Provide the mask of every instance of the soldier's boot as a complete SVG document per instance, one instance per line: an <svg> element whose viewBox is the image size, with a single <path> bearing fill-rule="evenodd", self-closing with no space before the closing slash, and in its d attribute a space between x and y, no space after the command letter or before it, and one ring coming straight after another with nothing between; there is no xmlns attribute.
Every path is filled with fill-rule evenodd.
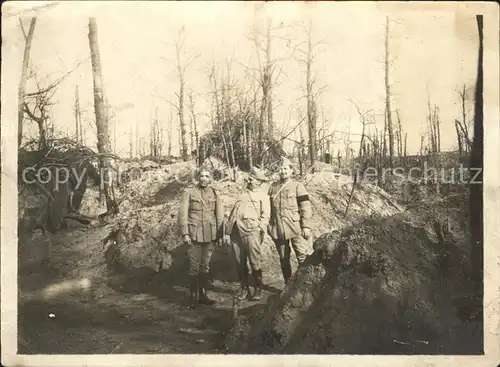
<svg viewBox="0 0 500 367"><path fill-rule="evenodd" d="M198 277L197 275L193 275L189 277L191 278L190 279L189 298L188 309L192 309L197 307L198 295L198 287L199 289L198 282Z"/></svg>
<svg viewBox="0 0 500 367"><path fill-rule="evenodd" d="M255 282L255 286L254 293L251 297L250 299L253 301L257 301L262 299L262 270L257 270L252 272L252 276L253 276Z"/></svg>
<svg viewBox="0 0 500 367"><path fill-rule="evenodd" d="M285 285L288 285L290 279L292 274L292 271L291 264L287 263L282 263L281 266L283 277L284 277Z"/></svg>
<svg viewBox="0 0 500 367"><path fill-rule="evenodd" d="M207 288L209 280L208 278L208 274L202 272L199 276L199 296L198 303L204 305L211 305L215 304L215 301L211 299L207 296Z"/></svg>
<svg viewBox="0 0 500 367"><path fill-rule="evenodd" d="M246 270L242 270L240 274L240 289L236 296L237 299L241 301L247 299L249 295L249 284L248 273Z"/></svg>

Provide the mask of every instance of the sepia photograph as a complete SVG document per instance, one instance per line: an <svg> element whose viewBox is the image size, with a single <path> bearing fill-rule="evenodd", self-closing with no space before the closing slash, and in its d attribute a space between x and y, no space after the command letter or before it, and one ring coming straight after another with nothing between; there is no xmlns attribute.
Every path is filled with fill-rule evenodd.
<svg viewBox="0 0 500 367"><path fill-rule="evenodd" d="M10 1L2 4L1 235L2 364L7 366L92 365L258 365L289 365L350 365L347 356L363 357L361 365L466 365L494 366L500 363L498 246L499 124L499 8L489 3L404 2L112 1Z"/></svg>

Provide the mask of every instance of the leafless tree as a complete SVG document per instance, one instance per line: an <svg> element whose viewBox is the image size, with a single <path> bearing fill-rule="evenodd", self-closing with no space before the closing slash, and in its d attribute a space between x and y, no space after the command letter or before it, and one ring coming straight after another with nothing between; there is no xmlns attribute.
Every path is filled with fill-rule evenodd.
<svg viewBox="0 0 500 367"><path fill-rule="evenodd" d="M78 86L75 86L75 103L74 107L75 119L75 139L79 144L83 144L83 130L80 103L79 90Z"/></svg>
<svg viewBox="0 0 500 367"><path fill-rule="evenodd" d="M275 70L275 63L271 56L272 38L271 32L272 22L269 17L267 21L265 34L262 34L255 26L249 38L255 46L258 63L259 79L259 83L262 90L262 100L260 108L260 122L258 132L258 141L259 151L263 153L266 139L272 135L274 128L273 124L272 97L272 92L273 74ZM263 63L261 54L263 51L265 60Z"/></svg>
<svg viewBox="0 0 500 367"><path fill-rule="evenodd" d="M425 136L423 133L421 136L421 142L420 146L419 155L422 156L424 155L424 148Z"/></svg>
<svg viewBox="0 0 500 367"><path fill-rule="evenodd" d="M294 52L294 57L299 63L305 67L305 94L307 106L307 119L309 158L311 165L314 165L317 159L318 149L318 130L317 126L318 114L318 105L317 100L319 96L326 87L317 87L317 82L316 78L313 74L313 63L318 54L317 47L325 43L323 39L314 43L313 36L313 32L312 21L309 21L307 25L299 24L299 25L304 31L306 37L305 41L293 46ZM301 47L305 42L305 50Z"/></svg>
<svg viewBox="0 0 500 367"><path fill-rule="evenodd" d="M198 151L199 141L199 136L197 119L197 115L192 91L190 91L189 94L189 101L188 108L190 112L191 116L190 115L191 125L190 123L191 129L190 128L191 133L191 151Z"/></svg>
<svg viewBox="0 0 500 367"><path fill-rule="evenodd" d="M483 186L482 181L483 177L484 133L483 81L483 58L484 49L483 41L483 15L476 15L479 43L478 58L477 77L475 94L474 123L474 128L473 143L471 149L471 157L470 164L472 168L480 170L476 182L470 184L470 196L471 238L472 249L471 253L472 273L472 278L474 285L475 295L477 302L477 315L482 311L484 261L483 257L484 243L483 220Z"/></svg>
<svg viewBox="0 0 500 367"><path fill-rule="evenodd" d="M440 152L440 128L439 109L435 104L433 109L431 106L430 97L428 93L428 120L429 124L430 146L430 151L435 154Z"/></svg>
<svg viewBox="0 0 500 367"><path fill-rule="evenodd" d="M35 29L37 18L33 17L30 22L30 26L27 35L26 33L21 19L19 19L20 26L25 40L25 44L21 77L18 90L18 146L20 146L22 141L23 131L23 121L25 110L25 88L28 77L29 68L30 60L30 54L31 46Z"/></svg>
<svg viewBox="0 0 500 367"><path fill-rule="evenodd" d="M176 56L177 62L177 70L179 81L179 93L176 93L178 100L176 107L178 112L180 128L181 157L185 161L189 160L187 134L187 130L185 122L184 110L185 96L185 74L190 65L195 61L198 56L186 61L186 57L185 30L183 25L179 32L178 38L175 43Z"/></svg>
<svg viewBox="0 0 500 367"><path fill-rule="evenodd" d="M385 83L386 99L385 97L386 105L387 123L387 127L389 138L389 163L391 168L393 167L394 149L394 137L392 120L391 101L391 90L390 86L389 65L389 18L390 17L386 16L385 39Z"/></svg>
<svg viewBox="0 0 500 367"><path fill-rule="evenodd" d="M173 119L172 110L170 109L169 117L168 122L168 144L167 153L170 158L172 155L172 143L173 125Z"/></svg>
<svg viewBox="0 0 500 367"><path fill-rule="evenodd" d="M133 156L133 131L132 124L130 124L129 129L129 157L132 158Z"/></svg>
<svg viewBox="0 0 500 367"><path fill-rule="evenodd" d="M274 109L273 90L278 84L279 77L283 73L278 63L283 58L273 57L275 46L275 40L284 39L284 37L280 35L280 31L287 27L280 25L274 26L271 18L266 18L265 32L261 31L257 25L253 26L249 36L247 38L253 43L258 64L256 69L244 65L247 74L256 80L261 89L262 97L259 113L259 126L257 130L257 144L259 153L257 155L258 164L263 165L264 156L267 151L266 146L266 142L274 141L275 125L273 115Z"/></svg>
<svg viewBox="0 0 500 367"><path fill-rule="evenodd" d="M467 113L467 109L466 105L467 99L467 90L465 84L464 84L461 90L458 91L460 99L461 105L461 110L462 120L455 119L455 125L457 134L458 146L460 154L467 153L469 152L472 145L472 142L470 138L469 127L472 121L468 119Z"/></svg>
<svg viewBox="0 0 500 367"><path fill-rule="evenodd" d="M155 111L155 115L151 122L150 131L150 155L153 160L156 161L161 157L163 144L163 137L158 117L158 109L156 106Z"/></svg>
<svg viewBox="0 0 500 367"><path fill-rule="evenodd" d="M398 129L396 133L397 146L398 152L398 156L401 157L406 157L407 145L407 133L404 133L402 127L399 111L400 110L396 110L396 114L398 122Z"/></svg>
<svg viewBox="0 0 500 367"><path fill-rule="evenodd" d="M106 113L105 99L103 91L102 76L102 71L99 47L98 43L97 24L95 17L89 18L89 41L93 74L94 94L94 105L97 129L97 147L100 154L100 165L104 174L103 181L103 189L106 201L107 213L118 213L118 208L114 196L113 187L110 183L110 164L109 159L106 155L110 152L108 130L108 117Z"/></svg>
<svg viewBox="0 0 500 367"><path fill-rule="evenodd" d="M357 110L359 117L360 121L362 124L362 132L360 141L359 145L358 156L359 163L362 164L361 159L363 155L363 148L365 145L366 129L367 125L371 123L368 119L368 115L371 111L362 112L358 105L351 101L355 106ZM346 208L344 215L346 217L348 213L349 207L353 197L355 189L358 179L358 173L363 171L363 166L362 169L354 172L354 177L350 195L347 203Z"/></svg>
<svg viewBox="0 0 500 367"><path fill-rule="evenodd" d="M39 149L42 150L47 148L47 141L53 134L53 129L50 128L50 111L51 107L54 103L53 98L56 91L56 88L46 91L41 85L35 72L32 77L35 79L35 83L37 87L37 92L31 94L25 93L24 100L24 111L29 119L37 124L39 132Z"/></svg>

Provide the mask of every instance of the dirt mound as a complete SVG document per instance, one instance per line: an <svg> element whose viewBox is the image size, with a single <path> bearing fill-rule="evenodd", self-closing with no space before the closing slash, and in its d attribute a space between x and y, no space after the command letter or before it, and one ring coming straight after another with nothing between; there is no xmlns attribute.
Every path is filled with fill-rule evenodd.
<svg viewBox="0 0 500 367"><path fill-rule="evenodd" d="M117 272L136 275L156 273L166 271L178 276L185 271L186 254L187 248L180 243L177 228L177 216L179 202L182 190L193 183L192 174L196 167L194 161L163 165L153 165L148 162L122 162L118 171L129 174L130 181L126 182L121 181L116 191L116 195L120 210L119 214L108 223L100 224L99 231L104 230L107 234L103 250L95 253L101 260L104 255L109 268ZM309 192L314 209L313 214L313 232L316 237L360 220L377 212L383 215L391 215L403 209L392 203L391 197L374 186L361 183L356 189L347 217L343 216L350 192L352 183L347 176L334 177L331 172L320 172L306 177L304 182ZM245 186L246 173L240 171L235 182L223 179L215 182L214 186L220 191L225 213L229 213L237 197ZM230 248L220 248L215 251L212 263L213 278L236 281L236 269L232 270L234 263ZM270 282L282 278L277 253L270 238L266 236L263 251L264 282ZM105 205L96 188L88 188L81 204L80 213L93 217L105 212ZM220 162L214 159L207 159L205 165L226 178L228 169ZM33 211L36 215L37 202L30 203L27 199L26 205L19 206L23 211L20 217L27 211ZM296 268L296 258L292 255L293 267ZM95 232L94 228L88 231Z"/></svg>
<svg viewBox="0 0 500 367"><path fill-rule="evenodd" d="M282 353L347 354L395 354L476 353L480 351L482 338L480 328L473 323L464 324L460 319L460 312L454 313L457 299L470 291L466 275L469 271L468 246L462 221L464 209L459 202L443 202L436 204L424 203L421 207L386 218L368 218L359 225L326 234L315 242L315 252L308 260L308 264L297 272L295 280L279 298L272 300L266 309L238 323L232 334L230 353L261 353L278 354Z"/></svg>
<svg viewBox="0 0 500 367"><path fill-rule="evenodd" d="M145 267L154 273L163 270L179 271L184 266L186 259L185 255L187 250L180 242L177 229L177 213L182 190L192 182L192 164L184 163L173 166L154 169L144 172L141 177L129 183L120 194L123 200L120 206L120 214L113 220L107 256L108 262L115 268L126 272ZM391 201L391 197L382 191L371 185L363 184L356 189L348 216L344 218L344 211L349 197L351 184L345 176L338 177L338 187L332 185L332 178L319 174L310 176L305 183L310 194L314 209L313 213L314 235L318 236L333 229L339 228L377 212L381 215L390 215L403 210ZM246 173L240 173L236 182L224 180L214 182L214 186L220 191L225 213L229 213L238 196L244 188ZM227 271L234 265L230 248L222 248L215 251L212 264L213 276L217 278L232 281L236 280L236 269ZM265 273L265 281L269 279L281 279L279 260L271 239L266 235L263 251L263 269ZM292 259L296 267L296 258Z"/></svg>

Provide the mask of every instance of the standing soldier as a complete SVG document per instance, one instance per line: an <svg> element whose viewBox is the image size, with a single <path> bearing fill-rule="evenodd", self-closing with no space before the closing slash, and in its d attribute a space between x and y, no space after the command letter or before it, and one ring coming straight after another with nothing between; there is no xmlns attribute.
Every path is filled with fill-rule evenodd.
<svg viewBox="0 0 500 367"><path fill-rule="evenodd" d="M194 187L188 188L184 191L181 201L178 216L180 233L182 237L183 242L189 246L188 250L189 266L190 290L190 308L195 307L196 303L207 305L211 305L216 302L207 297L206 291L209 280L210 261L216 242L222 243L222 227L223 215L220 197L218 190L211 186L211 175L209 171L201 169L198 174L199 181Z"/></svg>
<svg viewBox="0 0 500 367"><path fill-rule="evenodd" d="M290 261L290 241L300 266L304 261L308 252L308 245L307 241L310 237L311 233L311 205L308 194L303 184L294 180L291 178L292 170L291 162L284 157L281 162L280 172L280 180L272 184L269 189L268 193L270 197L271 209L271 216L268 228L268 232L274 242L279 254L282 272L286 284L287 285L292 274L292 269Z"/></svg>
<svg viewBox="0 0 500 367"><path fill-rule="evenodd" d="M269 199L266 193L261 190L262 183L267 181L267 178L263 172L253 167L247 182L247 188L238 198L229 216L225 230L232 241L233 245L233 249L238 267L238 276L241 286L241 288L237 296L238 300L243 300L249 297L250 300L260 300L262 297L262 272L260 264L261 248L264 237L269 220L270 214L270 208ZM247 260L249 260L255 285L254 295L250 295L249 286L249 273L247 265Z"/></svg>

